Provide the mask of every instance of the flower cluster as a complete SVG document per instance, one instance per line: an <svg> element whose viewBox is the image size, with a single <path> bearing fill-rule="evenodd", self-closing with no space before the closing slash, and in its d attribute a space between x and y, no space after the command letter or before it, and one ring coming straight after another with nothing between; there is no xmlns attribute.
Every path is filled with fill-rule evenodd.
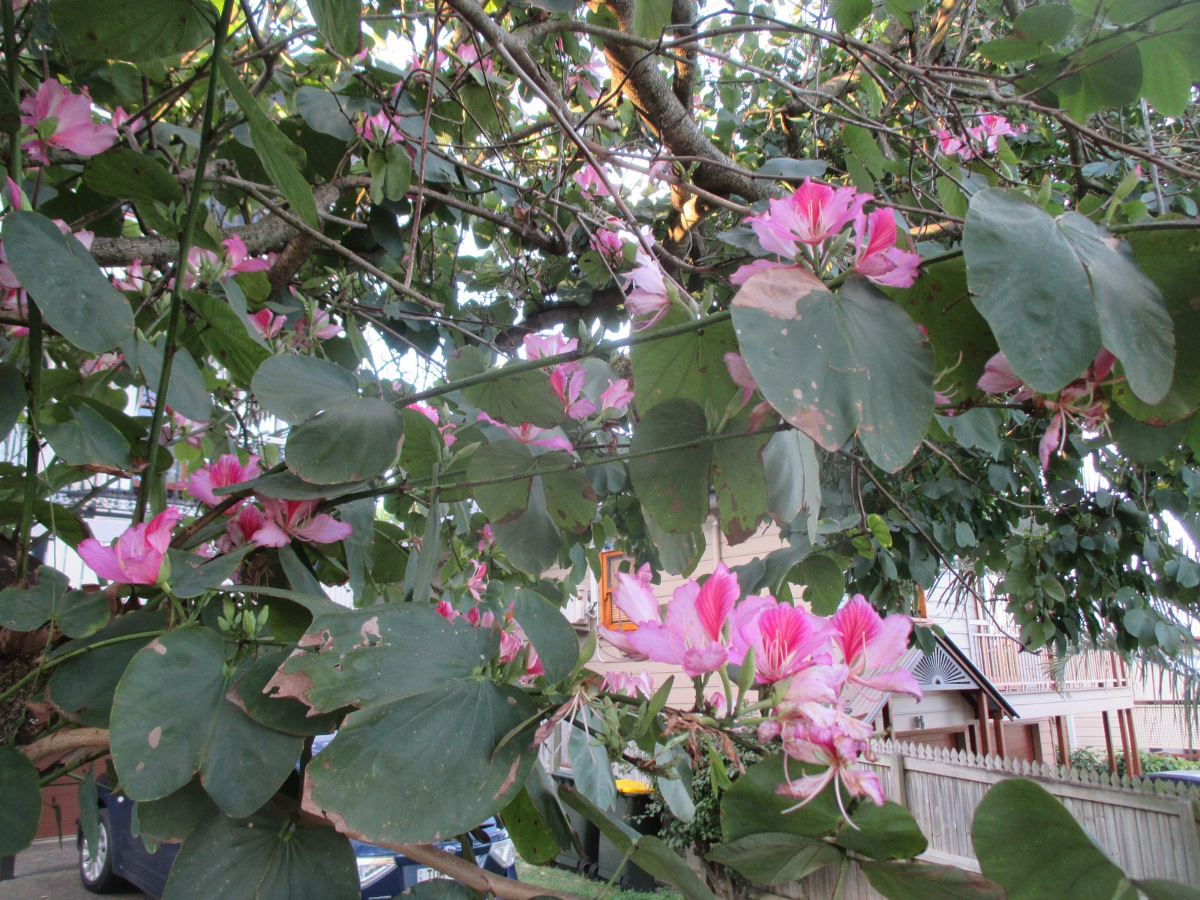
<svg viewBox="0 0 1200 900"><path fill-rule="evenodd" d="M48 148L56 147L84 156L96 155L110 148L120 136L114 126L93 123L91 99L85 95L74 94L58 81L49 80L42 83L34 97L20 101L21 124L32 130L32 137L22 144L33 161L44 165L48 164Z"/></svg>
<svg viewBox="0 0 1200 900"><path fill-rule="evenodd" d="M849 244L851 236L843 231L850 225L853 233L853 256L845 265L854 272L880 285L895 287L909 287L914 283L920 263L919 255L896 247L898 233L894 212L885 208L866 212L864 206L873 198L850 187L833 188L808 179L790 197L770 200L768 211L746 219L764 249L782 258L782 262L758 260L738 270L732 280L738 285L757 272L769 268L799 264L811 269L821 278L838 267L838 256Z"/></svg>
<svg viewBox="0 0 1200 900"><path fill-rule="evenodd" d="M1107 350L1101 350L1085 371L1061 390L1057 398L1035 397L1034 391L1015 373L1003 352L999 352L989 359L977 386L987 394L1008 395L1015 401L1033 400L1039 407L1052 411L1051 422L1039 444L1039 459L1043 471L1048 471L1052 454L1062 450L1066 440L1068 424L1073 424L1081 431L1100 431L1109 427L1108 401L1097 389L1110 375L1117 359Z"/></svg>
<svg viewBox="0 0 1200 900"><path fill-rule="evenodd" d="M860 594L855 596L828 620L767 595L746 597L742 602L736 577L721 563L702 586L691 579L675 590L664 615L651 588L651 570L645 565L634 574L619 573L613 601L637 627L631 631L603 628L601 634L606 640L635 659L648 659L680 666L687 675L700 679L731 664L753 667L754 677L764 693L767 718L759 728L760 740L780 739L787 759L826 766L822 773L787 779L776 792L805 804L832 782L840 805L842 787L852 796L864 796L881 805L885 799L876 775L854 766L868 751L872 725L849 714L848 701L856 694L899 692L922 696L914 676L899 664L913 626L909 617L895 614L883 620ZM614 681L612 686L628 687L629 681Z"/></svg>
<svg viewBox="0 0 1200 900"><path fill-rule="evenodd" d="M944 156L956 156L965 162L975 158L981 149L990 154L997 153L1000 137L1018 135L1004 115L980 115L980 122L978 126L968 127L964 134L956 135L940 128L937 134L939 149Z"/></svg>
<svg viewBox="0 0 1200 900"><path fill-rule="evenodd" d="M83 561L100 577L118 583L152 585L158 582L165 557L171 541L171 531L183 516L177 508L168 508L148 522L133 526L120 535L111 545L106 547L94 538L87 538L78 545L78 552Z"/></svg>

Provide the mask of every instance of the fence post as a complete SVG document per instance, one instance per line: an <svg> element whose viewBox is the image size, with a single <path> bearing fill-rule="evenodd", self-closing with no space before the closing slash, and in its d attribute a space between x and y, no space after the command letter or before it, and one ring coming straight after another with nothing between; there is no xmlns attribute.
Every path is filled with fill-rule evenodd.
<svg viewBox="0 0 1200 900"><path fill-rule="evenodd" d="M907 807L907 793L905 781L906 777L905 757L899 753L886 756L886 760L890 770L888 798L901 806Z"/></svg>

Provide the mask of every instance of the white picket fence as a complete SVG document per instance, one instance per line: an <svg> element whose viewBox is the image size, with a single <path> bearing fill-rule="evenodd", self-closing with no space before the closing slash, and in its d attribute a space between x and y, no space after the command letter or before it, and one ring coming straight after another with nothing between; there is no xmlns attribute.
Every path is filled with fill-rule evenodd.
<svg viewBox="0 0 1200 900"><path fill-rule="evenodd" d="M969 830L976 808L991 785L1013 777L1033 778L1058 799L1126 872L1136 878L1164 878L1200 887L1200 839L1196 823L1200 815L1200 791L1176 782L1113 776L1063 767L973 754L892 741L873 742L876 761L870 765L877 770L889 798L909 808L931 844L923 859L979 872ZM770 888L767 892L799 900L823 900L833 895L839 872L829 867L796 884ZM856 866L846 873L840 896L846 900L874 900L879 897Z"/></svg>

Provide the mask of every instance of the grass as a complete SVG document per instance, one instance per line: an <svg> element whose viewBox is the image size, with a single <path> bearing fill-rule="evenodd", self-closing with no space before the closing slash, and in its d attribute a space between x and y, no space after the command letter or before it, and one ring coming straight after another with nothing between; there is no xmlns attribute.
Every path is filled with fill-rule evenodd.
<svg viewBox="0 0 1200 900"><path fill-rule="evenodd" d="M591 900L603 896L604 900L681 900L681 894L664 887L652 892L628 890L622 890L615 884L605 890L608 883L602 880L592 879L570 870L551 866L535 866L518 859L517 863L518 877L521 881L559 892L571 894Z"/></svg>

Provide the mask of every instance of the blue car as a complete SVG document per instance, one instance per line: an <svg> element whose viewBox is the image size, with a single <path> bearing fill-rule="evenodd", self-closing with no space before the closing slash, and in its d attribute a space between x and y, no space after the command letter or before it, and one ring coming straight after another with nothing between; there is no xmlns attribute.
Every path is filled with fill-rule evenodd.
<svg viewBox="0 0 1200 900"><path fill-rule="evenodd" d="M127 882L155 897L162 897L173 862L179 852L180 844L162 844L152 853L140 838L132 835L131 822L134 803L123 795L110 792L104 784L102 775L97 781L99 804L99 830L95 848L88 846L80 829L77 839L80 876L84 887L95 893L105 893ZM440 873L393 851L351 840L357 861L362 900L389 900L422 881L443 877ZM514 846L505 829L491 820L475 831L473 851L478 865L494 873L516 878ZM436 845L458 856L461 845L455 840Z"/></svg>

